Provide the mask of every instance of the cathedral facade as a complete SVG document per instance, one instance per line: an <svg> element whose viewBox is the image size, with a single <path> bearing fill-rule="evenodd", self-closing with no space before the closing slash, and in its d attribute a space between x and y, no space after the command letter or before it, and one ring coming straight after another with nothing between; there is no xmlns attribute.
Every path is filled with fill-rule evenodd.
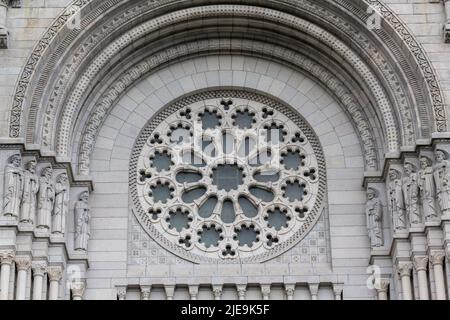
<svg viewBox="0 0 450 320"><path fill-rule="evenodd" d="M391 300L448 300L450 295L450 1L446 0L188 0L0 0L0 300L9 300Z"/></svg>

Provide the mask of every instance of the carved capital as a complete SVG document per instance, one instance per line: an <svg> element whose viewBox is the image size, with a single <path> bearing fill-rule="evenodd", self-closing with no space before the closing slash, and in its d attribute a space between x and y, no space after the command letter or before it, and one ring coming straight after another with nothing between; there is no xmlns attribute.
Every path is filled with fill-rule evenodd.
<svg viewBox="0 0 450 320"><path fill-rule="evenodd" d="M450 261L450 245L446 247L446 252L447 260Z"/></svg>
<svg viewBox="0 0 450 320"><path fill-rule="evenodd" d="M151 288L151 286L141 286L141 300L150 300Z"/></svg>
<svg viewBox="0 0 450 320"><path fill-rule="evenodd" d="M411 272L413 268L413 264L410 262L400 262L397 267L397 271L401 278L406 276L410 277L411 276Z"/></svg>
<svg viewBox="0 0 450 320"><path fill-rule="evenodd" d="M7 264L11 265L14 260L15 254L16 253L12 250L2 250L0 253L1 264Z"/></svg>
<svg viewBox="0 0 450 320"><path fill-rule="evenodd" d="M336 283L334 284L333 285L333 292L335 296L339 296L339 298L342 294L344 286L342 283Z"/></svg>
<svg viewBox="0 0 450 320"><path fill-rule="evenodd" d="M73 299L76 300L82 299L85 289L85 282L81 281L77 282L75 282L71 283L71 290Z"/></svg>
<svg viewBox="0 0 450 320"><path fill-rule="evenodd" d="M188 289L192 300L198 299L197 298L199 290L199 286L197 285L189 285Z"/></svg>
<svg viewBox="0 0 450 320"><path fill-rule="evenodd" d="M33 275L36 276L44 276L47 271L47 262L45 261L33 261L32 264Z"/></svg>
<svg viewBox="0 0 450 320"><path fill-rule="evenodd" d="M309 289L312 296L316 296L318 295L319 285L320 284L314 283L310 283L309 285Z"/></svg>
<svg viewBox="0 0 450 320"><path fill-rule="evenodd" d="M238 296L240 300L245 300L247 288L247 285L236 285Z"/></svg>
<svg viewBox="0 0 450 320"><path fill-rule="evenodd" d="M62 275L63 271L62 267L58 266L50 266L47 271L48 275L50 281L58 281L58 282L62 279Z"/></svg>
<svg viewBox="0 0 450 320"><path fill-rule="evenodd" d="M15 260L16 267L18 271L28 271L31 265L31 261L30 257L16 257Z"/></svg>
<svg viewBox="0 0 450 320"><path fill-rule="evenodd" d="M386 278L378 278L375 282L375 289L376 289L378 293L383 292L387 292L389 288L390 283L390 279Z"/></svg>
<svg viewBox="0 0 450 320"><path fill-rule="evenodd" d="M120 286L122 287L117 287L117 294L118 300L126 300L127 287L125 286Z"/></svg>
<svg viewBox="0 0 450 320"><path fill-rule="evenodd" d="M215 300L220 300L222 295L223 290L222 285L213 285L213 293Z"/></svg>
<svg viewBox="0 0 450 320"><path fill-rule="evenodd" d="M427 256L415 256L413 259L413 261L414 267L416 271L427 271L428 267L428 262L429 260Z"/></svg>
<svg viewBox="0 0 450 320"><path fill-rule="evenodd" d="M166 298L168 300L172 300L174 295L175 290L175 286L173 285L165 285L164 288L165 288Z"/></svg>
<svg viewBox="0 0 450 320"><path fill-rule="evenodd" d="M261 291L263 298L264 299L268 300L270 297L271 289L271 285L269 284L261 284Z"/></svg>
<svg viewBox="0 0 450 320"><path fill-rule="evenodd" d="M285 290L286 296L289 298L287 299L292 298L293 298L293 297L295 293L295 284L286 284L285 286Z"/></svg>
<svg viewBox="0 0 450 320"><path fill-rule="evenodd" d="M433 266L438 265L442 265L444 262L445 254L444 250L435 250L430 253L430 261Z"/></svg>

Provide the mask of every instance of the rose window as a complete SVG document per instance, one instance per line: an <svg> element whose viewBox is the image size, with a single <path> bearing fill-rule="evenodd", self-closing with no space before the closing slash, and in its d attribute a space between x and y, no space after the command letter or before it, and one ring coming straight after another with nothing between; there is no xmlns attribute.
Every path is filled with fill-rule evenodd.
<svg viewBox="0 0 450 320"><path fill-rule="evenodd" d="M193 95L173 104L154 117L142 133L134 149L131 167L130 181L135 213L142 225L156 241L179 256L195 262L221 260L226 262L241 261L266 261L287 250L301 240L313 226L320 216L323 204L325 173L321 148L313 132L300 116L291 109L263 96L248 92L220 90Z"/></svg>

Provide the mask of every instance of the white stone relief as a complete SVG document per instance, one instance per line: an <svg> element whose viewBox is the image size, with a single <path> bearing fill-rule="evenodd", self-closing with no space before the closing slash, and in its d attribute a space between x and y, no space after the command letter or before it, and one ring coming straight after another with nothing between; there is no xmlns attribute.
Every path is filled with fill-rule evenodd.
<svg viewBox="0 0 450 320"><path fill-rule="evenodd" d="M62 173L56 177L55 192L55 204L52 219L52 233L55 234L64 235L66 222L66 217L68 213L69 199L69 185L68 178L66 173Z"/></svg>
<svg viewBox="0 0 450 320"><path fill-rule="evenodd" d="M86 191L81 193L79 197L79 201L76 202L74 210L75 214L75 242L74 249L77 251L87 251L88 243L90 235L90 217L89 196L89 192Z"/></svg>
<svg viewBox="0 0 450 320"><path fill-rule="evenodd" d="M437 197L438 203L442 214L445 215L450 213L450 187L449 183L450 175L450 162L448 159L448 154L443 150L436 150L435 155L436 163L434 167L434 175L436 187Z"/></svg>
<svg viewBox="0 0 450 320"><path fill-rule="evenodd" d="M21 207L20 222L25 223L34 224L36 215L36 199L39 188L39 178L36 173L36 168L37 164L36 160L30 160L26 165L24 173L24 188L23 195L21 203Z"/></svg>
<svg viewBox="0 0 450 320"><path fill-rule="evenodd" d="M53 169L50 167L45 167L42 171L39 181L38 206L37 228L44 230L50 230L51 224L51 219L54 205L55 197L55 192L53 180Z"/></svg>
<svg viewBox="0 0 450 320"><path fill-rule="evenodd" d="M23 192L23 171L21 165L22 161L20 155L16 154L8 158L8 162L5 167L4 192L3 215L18 218L20 213L20 207L21 199Z"/></svg>
<svg viewBox="0 0 450 320"><path fill-rule="evenodd" d="M402 180L402 188L407 218L408 218L411 225L422 223L421 219L419 207L419 193L418 178L415 166L409 162L404 163L404 176Z"/></svg>
<svg viewBox="0 0 450 320"><path fill-rule="evenodd" d="M376 189L372 188L368 188L367 193L367 201L366 208L367 224L370 241L372 247L379 247L383 246L384 242L382 223L383 212L382 211L382 206L379 197L379 193Z"/></svg>
<svg viewBox="0 0 450 320"><path fill-rule="evenodd" d="M394 230L397 231L405 230L407 226L406 221L405 207L402 187L401 174L398 170L394 169L390 169L389 174L389 189L388 193L389 205L389 209L392 217Z"/></svg>
<svg viewBox="0 0 450 320"><path fill-rule="evenodd" d="M418 180L420 192L420 196L423 210L424 217L426 221L432 221L437 219L438 217L435 199L436 193L436 188L434 180L432 163L431 159L425 156L420 156L420 164L421 168L418 174Z"/></svg>

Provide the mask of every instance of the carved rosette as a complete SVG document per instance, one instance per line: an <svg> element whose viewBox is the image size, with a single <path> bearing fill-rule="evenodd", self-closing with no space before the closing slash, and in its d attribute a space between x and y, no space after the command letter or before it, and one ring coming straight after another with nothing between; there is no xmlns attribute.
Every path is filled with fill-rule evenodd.
<svg viewBox="0 0 450 320"><path fill-rule="evenodd" d="M264 300L269 300L271 291L271 285L269 284L262 284L261 287L261 292Z"/></svg>
<svg viewBox="0 0 450 320"><path fill-rule="evenodd" d="M198 295L199 291L199 286L197 285L189 285L189 287L188 288L191 299L192 300L197 300Z"/></svg>

